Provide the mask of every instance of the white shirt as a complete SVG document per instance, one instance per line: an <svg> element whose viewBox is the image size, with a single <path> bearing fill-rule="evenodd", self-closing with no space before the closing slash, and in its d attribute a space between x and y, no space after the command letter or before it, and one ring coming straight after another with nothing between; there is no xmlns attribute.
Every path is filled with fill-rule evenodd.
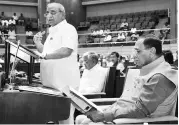
<svg viewBox="0 0 179 125"><path fill-rule="evenodd" d="M125 39L125 36L122 32L122 34L118 34L118 38L116 39L123 40Z"/></svg>
<svg viewBox="0 0 179 125"><path fill-rule="evenodd" d="M112 39L111 35L107 35L104 39L104 43L106 41L110 41Z"/></svg>
<svg viewBox="0 0 179 125"><path fill-rule="evenodd" d="M48 54L52 53L57 50L58 50L63 47L67 47L68 48L73 49L73 50L72 54L68 57L60 59L53 59L45 60L41 60L41 65L40 67L42 84L46 86L54 88L60 90L66 86L68 85L74 88L79 87L80 79L80 74L77 59L78 36L76 29L71 25L64 20L55 26L49 28L49 34L44 44L43 53L47 53Z"/></svg>
<svg viewBox="0 0 179 125"><path fill-rule="evenodd" d="M123 63L118 63L117 67L115 68L118 70L120 70L120 72L124 72L123 71L125 68Z"/></svg>
<svg viewBox="0 0 179 125"><path fill-rule="evenodd" d="M12 20L10 19L8 24L14 24L15 26L16 23L14 19Z"/></svg>
<svg viewBox="0 0 179 125"><path fill-rule="evenodd" d="M2 20L1 23L2 21L2 25L3 27L6 22L7 27L9 23L8 20Z"/></svg>
<svg viewBox="0 0 179 125"><path fill-rule="evenodd" d="M82 76L80 80L80 83L79 92L84 93L97 93L101 92L104 86L104 83L109 70L108 68L104 68L97 64L98 65L96 65L91 69L89 70L85 69Z"/></svg>
<svg viewBox="0 0 179 125"><path fill-rule="evenodd" d="M16 15L17 16L14 15L12 16L14 20L18 20L18 16Z"/></svg>
<svg viewBox="0 0 179 125"><path fill-rule="evenodd" d="M33 32L31 31L26 31L26 35L28 36L32 36L33 34Z"/></svg>
<svg viewBox="0 0 179 125"><path fill-rule="evenodd" d="M16 39L16 37L15 30L11 30L13 31L9 30L8 35L10 36L7 38L12 39Z"/></svg>

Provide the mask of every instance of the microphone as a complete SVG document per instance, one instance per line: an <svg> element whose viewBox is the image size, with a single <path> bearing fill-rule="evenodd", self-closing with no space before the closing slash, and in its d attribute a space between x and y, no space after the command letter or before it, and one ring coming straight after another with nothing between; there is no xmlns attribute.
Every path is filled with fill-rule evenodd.
<svg viewBox="0 0 179 125"><path fill-rule="evenodd" d="M14 59L11 70L10 75L10 83L11 85L12 78L12 74L15 68L15 64L17 56L17 55L19 48L20 44L20 40L18 40L17 44L17 48Z"/></svg>

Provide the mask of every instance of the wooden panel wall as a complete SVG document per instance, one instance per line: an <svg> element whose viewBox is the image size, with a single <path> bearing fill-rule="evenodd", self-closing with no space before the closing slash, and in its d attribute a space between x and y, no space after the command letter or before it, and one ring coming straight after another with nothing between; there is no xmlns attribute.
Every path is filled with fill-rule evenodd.
<svg viewBox="0 0 179 125"><path fill-rule="evenodd" d="M170 8L170 2L174 0L141 0L139 1L135 1L123 2L113 3L105 4L95 5L87 6L87 17L96 16L108 15L115 14L120 14L127 13L138 12L145 11L165 9Z"/></svg>
<svg viewBox="0 0 179 125"><path fill-rule="evenodd" d="M3 0L6 1L19 2L26 2L37 3L39 1L37 0Z"/></svg>
<svg viewBox="0 0 179 125"><path fill-rule="evenodd" d="M37 7L27 6L23 6L9 5L0 5L0 12L2 12L3 11L7 17L12 17L13 13L16 12L16 15L19 16L20 16L20 13L23 13L24 17L37 18Z"/></svg>
<svg viewBox="0 0 179 125"><path fill-rule="evenodd" d="M84 6L82 6L82 1L80 0L56 0L54 1L60 3L65 7L66 11L66 18L68 22L76 27L78 26L80 21L85 21L86 17L86 7Z"/></svg>

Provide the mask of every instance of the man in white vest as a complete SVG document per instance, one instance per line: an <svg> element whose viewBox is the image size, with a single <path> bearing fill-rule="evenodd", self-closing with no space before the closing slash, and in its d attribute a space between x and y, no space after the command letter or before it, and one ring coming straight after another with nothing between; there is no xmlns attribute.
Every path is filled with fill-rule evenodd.
<svg viewBox="0 0 179 125"><path fill-rule="evenodd" d="M157 117L169 115L173 115L173 108L176 103L178 86L177 87L178 78L177 80L178 75L177 71L172 69L172 68L164 59L162 52L162 42L158 39L153 36L151 37L141 37L136 43L134 47L134 63L140 67L140 73L136 79L132 84L137 83L130 95L119 98L118 101L103 110L103 112L95 111L90 111L86 113L87 117L84 115L77 116L76 121L77 124L88 124L92 122L99 122L103 123L106 122L110 122L116 119L121 118L138 118L153 117Z"/></svg>
<svg viewBox="0 0 179 125"><path fill-rule="evenodd" d="M63 89L66 85L76 88L79 86L80 80L80 74L78 65L77 60L78 37L78 36L77 32L75 28L75 27L68 23L67 22L65 18L65 9L61 4L57 3L51 3L47 5L47 11L45 15L47 19L48 23L52 26L49 29L49 34L44 44L41 43L42 38L42 34L41 32L37 33L34 37L34 42L39 52L42 53L41 56L42 58L40 67L41 79L43 85L59 90ZM68 120L61 122L64 123L69 124L73 124L74 122L73 116L74 112L74 108L75 107L71 106L71 112L70 116Z"/></svg>

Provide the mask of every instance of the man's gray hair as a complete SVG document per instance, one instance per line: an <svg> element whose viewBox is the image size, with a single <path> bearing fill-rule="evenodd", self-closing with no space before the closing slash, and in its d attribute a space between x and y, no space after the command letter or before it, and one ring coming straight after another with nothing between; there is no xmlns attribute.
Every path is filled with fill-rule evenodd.
<svg viewBox="0 0 179 125"><path fill-rule="evenodd" d="M56 5L58 8L61 13L62 11L62 13L65 19L66 14L65 9L63 5L59 3L53 2L54 3L50 3L46 6L48 7L50 5Z"/></svg>
<svg viewBox="0 0 179 125"><path fill-rule="evenodd" d="M87 58L92 60L96 62L97 64L98 62L98 58L99 58L97 53L93 52L87 52L83 54L83 57L87 57Z"/></svg>

